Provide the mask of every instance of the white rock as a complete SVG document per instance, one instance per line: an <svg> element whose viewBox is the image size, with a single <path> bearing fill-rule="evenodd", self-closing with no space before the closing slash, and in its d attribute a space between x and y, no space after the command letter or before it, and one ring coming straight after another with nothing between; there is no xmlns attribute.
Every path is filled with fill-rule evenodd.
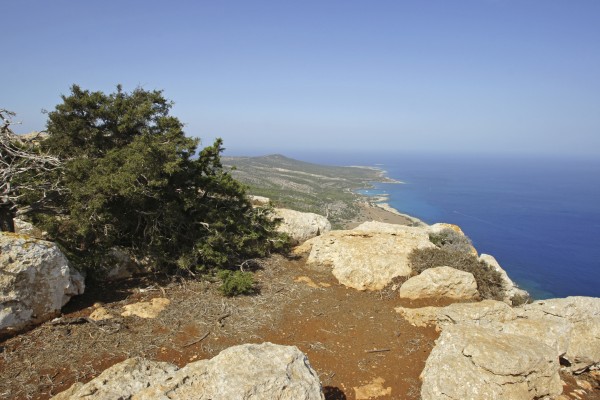
<svg viewBox="0 0 600 400"><path fill-rule="evenodd" d="M423 228L380 223L369 223L366 229L364 224L352 230L333 231L309 240L301 247L302 251L310 251L307 261L309 265L320 267L331 268L334 276L344 285L360 290L381 290L396 277L403 276L410 276L412 271L408 263L408 256L412 250L417 248L434 247Z"/></svg>
<svg viewBox="0 0 600 400"><path fill-rule="evenodd" d="M404 282L400 288L399 294L401 298L417 299L432 298L438 298L442 297L454 299L470 300L478 298L477 284L473 274L453 268L444 266L427 269L420 274L411 278Z"/></svg>
<svg viewBox="0 0 600 400"><path fill-rule="evenodd" d="M507 399L516 400L530 400L548 396L557 396L563 391L559 376L559 364L553 349L533 339L518 335L502 333L482 327L463 325L448 326L442 333L426 362L422 375L422 386L421 395L423 400L437 400L441 399L454 400L472 399L485 400Z"/></svg>
<svg viewBox="0 0 600 400"><path fill-rule="evenodd" d="M277 231L288 234L294 244L298 244L306 241L307 240L325 233L331 231L331 225L327 218L318 214L301 212L287 209L275 208L273 217L283 220L277 228Z"/></svg>
<svg viewBox="0 0 600 400"><path fill-rule="evenodd" d="M254 195L248 195L249 200L253 206L266 206L270 204L270 199L266 197Z"/></svg>
<svg viewBox="0 0 600 400"><path fill-rule="evenodd" d="M510 305L515 305L517 299L522 298L529 298L529 293L524 290L519 288L509 277L505 270L504 270L493 256L485 254L482 254L479 258L479 260L484 262L495 270L500 273L502 281L504 292L504 297L503 301Z"/></svg>
<svg viewBox="0 0 600 400"><path fill-rule="evenodd" d="M108 252L102 261L103 267L105 271L107 280L117 280L129 278L139 274L143 273L143 268L140 262L124 248L116 247L112 247Z"/></svg>
<svg viewBox="0 0 600 400"><path fill-rule="evenodd" d="M320 400L324 399L318 377L310 365L306 356L295 347L264 343L262 344L247 344L228 348L212 359L191 363L180 369L170 364L143 360L138 358L127 360L112 367L87 384L77 384L54 398L60 400L71 400L80 399L90 400L128 398L135 400L161 400L165 399L194 400L218 399L223 400Z"/></svg>
<svg viewBox="0 0 600 400"><path fill-rule="evenodd" d="M600 298L574 296L572 297L542 300L524 306L518 309L521 318L553 320L568 324L571 328L571 335L567 338L568 346L565 353L560 355L570 363L570 370L577 373L593 367L600 365Z"/></svg>
<svg viewBox="0 0 600 400"><path fill-rule="evenodd" d="M8 233L0 233L0 333L16 331L49 319L56 315L72 296L83 293L85 285L83 277L76 271L70 267L65 256L54 243L35 239L27 236Z"/></svg>

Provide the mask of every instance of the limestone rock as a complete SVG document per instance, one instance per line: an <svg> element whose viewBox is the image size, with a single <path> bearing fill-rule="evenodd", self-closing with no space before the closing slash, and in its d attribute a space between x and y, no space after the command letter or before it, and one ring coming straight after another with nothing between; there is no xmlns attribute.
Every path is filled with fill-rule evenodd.
<svg viewBox="0 0 600 400"><path fill-rule="evenodd" d="M333 274L343 285L360 290L381 290L396 277L410 275L412 271L408 263L408 256L414 248L435 247L429 240L426 231L422 228L372 222L358 227L353 230L332 231L328 233L309 240L302 246L302 250L310 251L307 262L311 266L331 268Z"/></svg>
<svg viewBox="0 0 600 400"><path fill-rule="evenodd" d="M65 256L54 243L36 239L23 235L7 233L0 233L0 333L14 332L49 319L56 315L72 296L83 293L85 286L83 277L76 271L70 267Z"/></svg>
<svg viewBox="0 0 600 400"><path fill-rule="evenodd" d="M170 300L166 298L154 298L147 302L140 302L127 305L124 306L125 311L121 315L125 317L133 316L137 316L141 318L151 319L155 318L170 304Z"/></svg>
<svg viewBox="0 0 600 400"><path fill-rule="evenodd" d="M294 244L298 244L314 237L330 231L331 229L331 225L327 218L318 214L301 212L293 210L276 208L274 211L274 217L282 219L281 223L277 229L280 232L288 234Z"/></svg>
<svg viewBox="0 0 600 400"><path fill-rule="evenodd" d="M68 389L53 397L54 400L70 400L79 399L102 400L129 398L133 394L137 393L153 384L164 382L177 371L177 366L164 362L152 361L137 357L128 359L112 366L104 371L96 378L85 384L79 382L74 384Z"/></svg>
<svg viewBox="0 0 600 400"><path fill-rule="evenodd" d="M509 277L505 270L501 267L497 261L492 255L482 254L479 258L479 260L484 262L495 270L500 273L502 281L504 292L504 297L503 301L510 305L517 305L525 299L529 299L529 293L524 290L519 288Z"/></svg>
<svg viewBox="0 0 600 400"><path fill-rule="evenodd" d="M438 321L438 313L441 308L439 307L427 306L429 307L412 308L402 307L398 307L394 310L412 325L418 327L423 327L437 325Z"/></svg>
<svg viewBox="0 0 600 400"><path fill-rule="evenodd" d="M474 325L499 329L499 325L517 319L517 313L509 306L502 302L488 299L480 302L472 303L458 303L452 304L446 307L426 307L413 309L409 308L399 307L394 309L412 324L416 326L436 325L439 330L451 325Z"/></svg>
<svg viewBox="0 0 600 400"><path fill-rule="evenodd" d="M543 343L554 350L556 358L563 358L568 364L566 368L577 374L600 364L600 299L588 297L567 297L569 298L543 300L519 307L512 308L503 302L488 300L476 303L458 303L443 307L427 307L414 309L399 307L395 310L412 324L416 326L436 325L437 329L444 330L453 325L486 327L494 331L528 337Z"/></svg>
<svg viewBox="0 0 600 400"><path fill-rule="evenodd" d="M440 233L447 229L450 229L463 236L465 236L464 232L462 230L458 225L446 223L437 223L432 225L431 225L427 228L429 232L433 234L436 233Z"/></svg>
<svg viewBox="0 0 600 400"><path fill-rule="evenodd" d="M270 199L266 197L254 195L248 195L249 200L253 206L266 206L270 204Z"/></svg>
<svg viewBox="0 0 600 400"><path fill-rule="evenodd" d="M126 279L142 273L143 271L143 267L134 256L129 253L126 249L118 247L111 248L103 259L103 266L106 273L106 280L117 280Z"/></svg>
<svg viewBox="0 0 600 400"><path fill-rule="evenodd" d="M32 224L31 223L18 218L14 218L13 221L16 235L17 234L34 237L35 238L39 238L43 239L46 232L43 232Z"/></svg>
<svg viewBox="0 0 600 400"><path fill-rule="evenodd" d="M451 399L456 400L468 399L493 400L497 399L526 400L558 395L563 391L559 376L559 364L553 349L535 340L524 336L501 333L483 327L460 325L445 328L429 356L421 376L422 380L421 396L423 400Z"/></svg>
<svg viewBox="0 0 600 400"><path fill-rule="evenodd" d="M126 398L134 400L160 400L169 398L183 400L206 400L211 399L230 400L268 400L272 399L289 400L320 400L324 399L316 372L311 367L306 356L295 347L264 343L262 344L247 344L228 348L212 359L193 362L180 369L170 364L150 361L137 358L127 360L110 368L85 385L77 384L54 398L60 400L70 400L81 399L92 400Z"/></svg>
<svg viewBox="0 0 600 400"><path fill-rule="evenodd" d="M577 373L582 372L591 367L600 365L600 298L574 296L565 298L542 300L520 307L520 318L551 320L569 324L571 328L567 349L561 356L570 363L570 370Z"/></svg>
<svg viewBox="0 0 600 400"><path fill-rule="evenodd" d="M434 268L430 268L404 282L400 288L399 294L401 298L417 299L432 298L438 298L442 297L454 299L470 300L478 298L477 284L473 274L453 268L444 266Z"/></svg>

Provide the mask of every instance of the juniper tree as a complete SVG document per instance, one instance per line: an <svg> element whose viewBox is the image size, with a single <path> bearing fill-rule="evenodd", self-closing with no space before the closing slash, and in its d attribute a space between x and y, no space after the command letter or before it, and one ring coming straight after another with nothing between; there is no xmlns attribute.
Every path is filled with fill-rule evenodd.
<svg viewBox="0 0 600 400"><path fill-rule="evenodd" d="M164 98L161 91L149 91L139 88L127 94L119 85L115 93L92 92L73 85L69 96L62 96L62 102L48 115L47 132L49 136L42 144L42 149L64 161L61 177L62 191L54 198L55 212L34 213L33 219L48 231L49 236L61 244L73 258L83 260L82 265L94 264L95 257L113 246L123 246L131 249L140 257L148 256L162 269L182 268L192 272L199 269L230 266L252 257L263 256L283 243L274 231L274 224L267 211L253 208L246 197L244 187L223 169L220 160L223 144L221 138L197 153L199 140L185 135L182 122L169 114L172 103ZM42 193L30 193L22 199L25 204L36 202Z"/></svg>

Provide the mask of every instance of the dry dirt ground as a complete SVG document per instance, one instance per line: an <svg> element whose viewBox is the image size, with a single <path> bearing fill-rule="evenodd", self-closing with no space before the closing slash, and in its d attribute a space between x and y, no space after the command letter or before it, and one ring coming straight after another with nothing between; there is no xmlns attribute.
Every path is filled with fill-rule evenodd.
<svg viewBox="0 0 600 400"><path fill-rule="evenodd" d="M327 399L419 399L420 387L419 375L438 335L434 328L417 328L410 325L393 311L396 306L445 305L441 302L418 303L399 299L391 288L378 292L360 292L340 285L329 271L307 266L304 258L289 259L278 255L261 262L255 274L260 289L256 295L227 298L218 293L218 282L187 280L136 279L88 289L84 295L74 298L63 310L64 316L57 322L48 322L27 332L0 342L0 399L46 399L67 388L76 381L89 381L111 365L133 356L141 356L182 366L192 361L213 357L225 348L237 344L268 341L279 344L294 345L307 354L311 364L319 374ZM166 297L171 303L154 319L121 316L124 305ZM581 393L574 392L577 387L573 379L564 376L569 399L600 399L600 381L589 375L584 377L594 390ZM86 318L101 306L115 318L95 323Z"/></svg>

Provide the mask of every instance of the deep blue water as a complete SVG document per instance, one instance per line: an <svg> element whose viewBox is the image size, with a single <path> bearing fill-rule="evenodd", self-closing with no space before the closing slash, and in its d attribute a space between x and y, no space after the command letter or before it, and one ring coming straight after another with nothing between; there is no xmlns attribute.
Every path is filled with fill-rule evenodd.
<svg viewBox="0 0 600 400"><path fill-rule="evenodd" d="M415 216L428 223L447 222L459 225L472 240L479 252L493 255L513 279L537 299L575 295L600 296L600 160L581 160L558 158L495 157L404 155L361 155L320 158L316 155L304 155L308 161L340 165L376 165L387 171L388 176L406 182L402 184L376 184L369 194L389 194L389 205L402 212Z"/></svg>

